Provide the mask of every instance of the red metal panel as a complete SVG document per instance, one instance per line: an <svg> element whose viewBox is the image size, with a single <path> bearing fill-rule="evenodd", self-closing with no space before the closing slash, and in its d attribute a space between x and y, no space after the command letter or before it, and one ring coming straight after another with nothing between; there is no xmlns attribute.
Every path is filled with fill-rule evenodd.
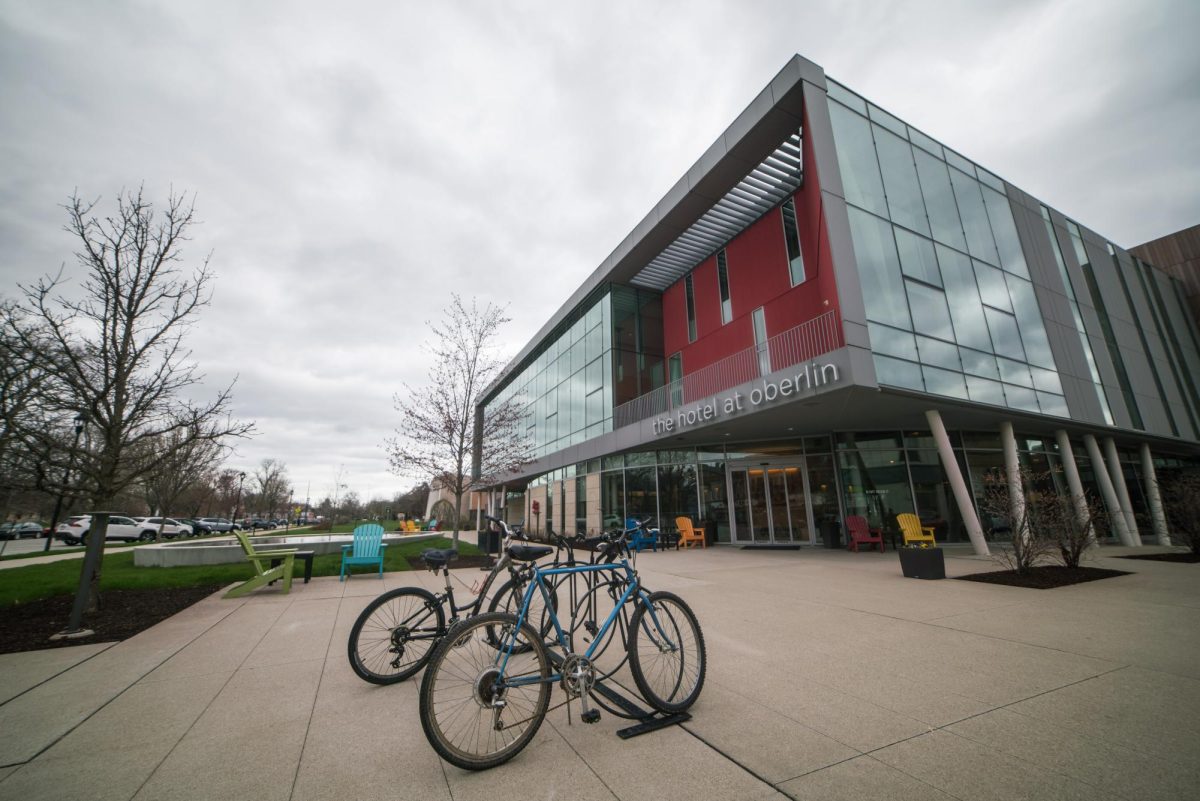
<svg viewBox="0 0 1200 801"><path fill-rule="evenodd" d="M805 263L806 281L792 288L780 208L773 209L727 244L728 269L734 318L730 324L721 325L715 258L708 259L693 271L698 338L688 345L684 282L683 278L664 292L664 322L667 355L682 350L685 375L754 344L751 312L762 305L770 337L831 310L839 311L837 289L822 206L819 178L809 137L802 140L805 175L804 184L794 196L801 247ZM805 130L811 130L805 119Z"/></svg>

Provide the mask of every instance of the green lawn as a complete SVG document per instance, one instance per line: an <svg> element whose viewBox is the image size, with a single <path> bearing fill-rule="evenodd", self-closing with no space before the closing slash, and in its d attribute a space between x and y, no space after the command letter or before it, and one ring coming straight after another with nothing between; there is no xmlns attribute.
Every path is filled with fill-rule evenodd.
<svg viewBox="0 0 1200 801"><path fill-rule="evenodd" d="M248 579L252 574L252 566L247 562L236 564L163 568L134 566L132 553L105 553L100 589L143 589L227 584ZM83 560L71 559L7 569L0 571L0 608L58 595L71 594L76 592ZM450 539L439 539L420 542L389 544L385 552L385 571L398 572L410 569L405 557L417 555L428 547L450 547ZM313 576L339 575L342 556L335 554L317 555L313 561ZM474 545L460 541L459 552L465 555L481 553ZM297 564L297 573L302 576L302 566ZM368 568L357 568L362 572L368 572Z"/></svg>
<svg viewBox="0 0 1200 801"><path fill-rule="evenodd" d="M84 546L60 548L45 552L39 549L38 551L0 556L0 561L28 559L68 553L82 552L86 550ZM106 552L108 549L133 547L144 543L133 542L129 543L117 542L112 542L106 545Z"/></svg>

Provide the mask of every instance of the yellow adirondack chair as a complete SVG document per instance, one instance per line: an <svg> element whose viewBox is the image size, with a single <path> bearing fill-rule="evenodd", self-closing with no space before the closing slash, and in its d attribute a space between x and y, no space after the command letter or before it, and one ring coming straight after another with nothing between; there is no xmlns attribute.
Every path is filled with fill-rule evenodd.
<svg viewBox="0 0 1200 801"><path fill-rule="evenodd" d="M897 514L897 520L902 532L903 542L906 547L911 543L916 543L923 547L937 547L934 535L934 528L929 526L922 526L920 520L915 514L909 513Z"/></svg>
<svg viewBox="0 0 1200 801"><path fill-rule="evenodd" d="M247 581L229 590L223 598L235 598L245 595L256 589L276 580L283 579L282 591L284 595L290 592L295 554L297 549L285 549L266 551L256 550L245 533L237 530L235 533L246 555L247 560L253 564L256 574ZM283 563L273 568L269 567L271 559L280 559Z"/></svg>
<svg viewBox="0 0 1200 801"><path fill-rule="evenodd" d="M703 531L697 531L694 527L690 518L681 516L676 518L675 522L679 532L679 537L678 548L694 547L697 543L706 549L707 545Z"/></svg>

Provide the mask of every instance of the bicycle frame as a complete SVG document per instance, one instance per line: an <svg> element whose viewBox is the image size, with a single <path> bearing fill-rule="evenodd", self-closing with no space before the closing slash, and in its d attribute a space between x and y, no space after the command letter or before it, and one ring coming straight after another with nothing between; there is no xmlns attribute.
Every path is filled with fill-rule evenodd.
<svg viewBox="0 0 1200 801"><path fill-rule="evenodd" d="M518 615L516 630L498 657L500 673L497 683L509 687L525 686L541 683L553 683L561 680L561 674L554 673L547 677L523 677L505 678L505 671L516 640L515 632L524 624L532 596L535 589L541 592L555 629L558 645L564 653L569 653L569 642L558 618L557 610L553 608L543 577L548 576L609 572L616 575L623 570L628 586L594 637L592 642L581 656L590 660L624 606L637 593L639 603L644 604L657 632L672 651L678 646L670 640L658 619L656 611L647 599L648 593L642 589L637 575L625 559L615 564L588 564L561 568L535 569L532 581L527 589Z"/></svg>

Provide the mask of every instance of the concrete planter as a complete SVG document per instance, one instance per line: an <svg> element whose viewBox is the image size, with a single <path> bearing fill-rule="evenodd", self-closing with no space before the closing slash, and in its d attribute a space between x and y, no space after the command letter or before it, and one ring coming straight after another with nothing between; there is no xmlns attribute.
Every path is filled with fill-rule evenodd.
<svg viewBox="0 0 1200 801"><path fill-rule="evenodd" d="M941 548L911 548L901 547L898 551L903 575L910 578L929 579L942 579L946 578L943 552Z"/></svg>

